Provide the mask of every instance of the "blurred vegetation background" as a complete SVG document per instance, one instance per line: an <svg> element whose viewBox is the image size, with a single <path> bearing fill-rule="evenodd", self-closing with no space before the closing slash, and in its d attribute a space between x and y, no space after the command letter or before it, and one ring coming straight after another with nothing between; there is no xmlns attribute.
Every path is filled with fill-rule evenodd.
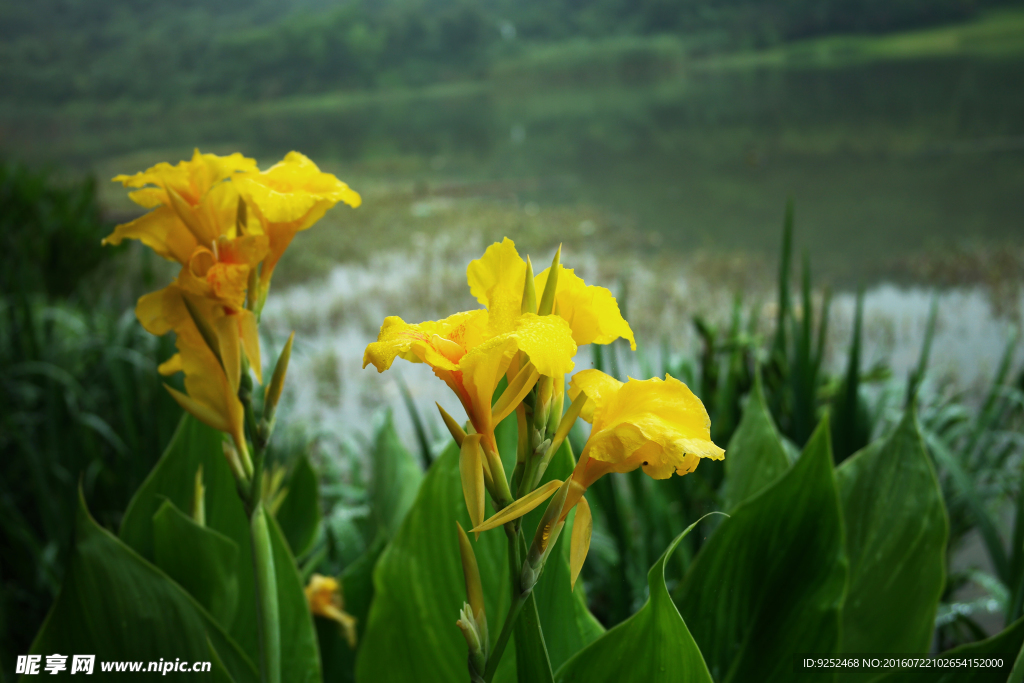
<svg viewBox="0 0 1024 683"><path fill-rule="evenodd" d="M572 0L514 2L507 0L403 0L330 2L326 0L183 2L171 6L128 0L97 4L78 0L45 0L31 4L8 2L0 3L0 74L5 102L58 104L76 100L122 99L172 101L186 96L209 95L264 99L290 94L339 89L407 85L480 78L496 60L516 53L511 37L534 45L574 39L671 34L685 36L691 55L717 50L774 46L785 41L836 33L878 33L964 20L994 6L1021 4L1012 0L842 0L816 1L752 0L603 0L585 3Z"/></svg>
<svg viewBox="0 0 1024 683"><path fill-rule="evenodd" d="M339 265L403 249L421 252L425 236L462 244L509 235L535 251L565 243L588 260L628 306L629 269L644 263L651 278L713 271L735 304L701 311L697 294L681 319L657 309L624 311L644 332L636 357L619 345L597 351L592 363L617 376L672 374L689 383L711 412L715 441L725 446L734 435L759 373L768 410L793 457L828 410L839 460L892 429L914 397L950 515L949 577L937 624L937 648L975 640L1021 614L1024 595L1021 429L1024 385L1015 339L998 338L999 357L975 359L984 382L965 388L929 373L937 316L932 314L908 378L866 351L861 292L852 329L836 334L827 285L849 292L881 282L948 287L980 284L993 292L993 315L1019 326L1024 212L1024 3L1019 0L600 0L577 0L187 1L176 3L0 0L0 559L0 664L7 673L42 621L61 583L79 482L99 524L116 531L125 506L167 443L180 415L154 368L171 354L174 340L147 336L133 319L134 300L169 273L144 250L99 248L99 239L135 210L107 177L190 155L193 146L268 158L298 148L362 192L367 204L298 239L275 281L280 286L322 282ZM301 559L304 570L344 576L352 613L366 615L372 591L368 575L445 440L417 387L367 398L345 357L313 354L328 336L358 347L377 311L350 310L345 302L317 301L319 319L298 334L296 371L308 357L316 403L342 406L347 395L365 411L392 402L397 412L380 414L372 428L317 424L293 401L294 429L280 434L274 458L285 468L307 454L318 474L324 516L321 532ZM692 476L661 486L637 474L594 487L595 543L584 574L591 610L609 627L630 615L644 598L646 572L672 537L705 512L729 506L725 467L707 462ZM445 296L444 279L453 267L464 289L462 253L427 266L431 287L403 293L394 313L424 312ZM689 535L667 572L672 588L707 533ZM790 195L801 211L797 244L791 208L780 240L777 215ZM350 674L348 659L324 665ZM282 314L267 330L285 333ZM702 267L694 252L715 254Z"/></svg>

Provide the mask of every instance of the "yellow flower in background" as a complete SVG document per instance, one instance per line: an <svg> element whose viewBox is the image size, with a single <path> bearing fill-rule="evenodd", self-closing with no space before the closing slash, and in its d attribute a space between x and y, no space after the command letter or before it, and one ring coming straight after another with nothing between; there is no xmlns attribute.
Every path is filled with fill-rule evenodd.
<svg viewBox="0 0 1024 683"><path fill-rule="evenodd" d="M322 217L326 211L341 201L356 209L361 203L361 196L331 174L321 172L317 165L301 153L292 151L283 160L265 171L259 172L253 169L232 179L233 185L259 218L264 232L269 238L269 252L261 270L261 296L264 296L277 263L297 233L310 227Z"/></svg>
<svg viewBox="0 0 1024 683"><path fill-rule="evenodd" d="M314 573L311 577L308 584L304 589L310 612L315 615L331 619L339 623L350 648L355 649L357 642L356 619L347 613L343 611L343 601L340 584L336 579Z"/></svg>
<svg viewBox="0 0 1024 683"><path fill-rule="evenodd" d="M568 322L576 345L597 344L608 344L621 337L629 341L632 349L636 349L633 332L622 316L615 298L607 288L587 284L571 270L559 265L559 275L555 294L556 314ZM492 244L480 259L472 261L467 270L467 277L471 292L478 301L489 310L498 326L508 325L521 312L527 265L518 253L512 240L506 237L502 242ZM536 293L544 292L550 267L534 278Z"/></svg>
<svg viewBox="0 0 1024 683"><path fill-rule="evenodd" d="M259 358L256 316L246 309L232 314L214 300L197 296L173 284L163 289L141 297L136 308L136 315L146 330L157 336L173 331L176 335L177 354L160 366L159 371L166 376L184 371L186 394L167 386L168 390L183 409L211 427L230 435L243 462L249 459L244 430L244 409L238 396L242 365L242 352L259 377Z"/></svg>
<svg viewBox="0 0 1024 683"><path fill-rule="evenodd" d="M172 165L163 162L137 174L116 176L113 180L131 188L139 188L128 195L135 203L152 211L131 222L117 226L112 234L103 240L104 244L118 245L124 239L138 239L164 258L188 265L197 247L212 248L213 243L221 236L234 236L238 206L238 194L231 184L222 182L238 173L256 171L256 162L237 153L224 157L211 154L202 154L196 149L191 160Z"/></svg>
<svg viewBox="0 0 1024 683"><path fill-rule="evenodd" d="M426 363L457 395L477 433L484 435L485 447L497 451L492 430L504 415L492 413L491 399L517 351L528 354L537 374L548 375L569 372L573 367L572 357L576 351L569 327L563 320L552 316L520 315L510 323L498 325L492 322L488 311L478 310L455 314L443 320L410 325L397 316L386 317L376 342L370 344L365 351L363 367L372 363L380 373L389 368L397 356L414 363ZM515 401L505 408L514 409L519 401ZM492 330L507 328L495 335Z"/></svg>

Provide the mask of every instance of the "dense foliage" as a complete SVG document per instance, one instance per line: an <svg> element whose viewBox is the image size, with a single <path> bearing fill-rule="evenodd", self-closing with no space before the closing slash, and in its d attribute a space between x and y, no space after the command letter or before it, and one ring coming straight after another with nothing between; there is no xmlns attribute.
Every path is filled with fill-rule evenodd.
<svg viewBox="0 0 1024 683"><path fill-rule="evenodd" d="M110 229L101 219L93 181L61 182L53 174L14 165L0 166L0 324L0 555L7 559L0 570L0 659L5 667L12 667L14 655L27 651L33 636L24 624L41 622L61 586L72 536L76 491L79 486L90 499L96 518L109 527L116 526L129 499L170 437L180 415L154 371L173 346L166 340L154 339L138 328L132 316L83 303L96 298L86 279L114 253L101 251L99 239Z"/></svg>
<svg viewBox="0 0 1024 683"><path fill-rule="evenodd" d="M818 299L805 260L798 297L792 294L792 211L785 224L776 330L763 337L739 301L726 329L695 320L703 346L696 355L640 351L645 374L675 374L692 386L711 412L714 439L728 445L725 463L707 462L687 476L656 482L638 471L593 485L594 544L581 581L570 591L568 543L563 539L534 593L536 598L494 680L579 680L637 660L617 673L620 680L791 680L794 653L926 652L933 642L964 654L1013 656L1024 640L1024 502L1018 479L1024 394L1024 377L1014 365L1012 339L979 410L927 384L930 331L910 379L868 392L865 385L889 378L880 368L861 368L859 311L844 372L832 377L822 368L823 342L829 315L828 296ZM44 653L95 650L102 659L159 659L171 648L193 660L215 659L223 680L256 680L257 640L252 600L253 580L247 521L218 434L187 416L170 436L181 413L161 388L155 367L170 354L169 342L144 336L129 317L73 305L84 271L62 289L27 279L20 291L5 290L0 325L0 521L0 550L5 559L0 590L0 654L7 669L50 609L31 651ZM368 464L369 474L340 475L329 460L306 459L306 442L279 441L262 488L272 514L270 542L277 566L284 670L310 681L451 678L465 673L465 647L451 623L463 594L453 521L470 524L459 480L459 449L429 436L416 418L424 473L389 420L383 419L356 460ZM51 239L102 230L90 185L68 188L22 170L11 171L6 199L11 234L49 214L46 201L80 208L53 224ZM347 611L359 620L355 650L334 622L312 617L301 587L314 571L339 576ZM509 596L497 582L507 563L500 531L491 530L475 544L476 559L488 574L489 611L499 624ZM996 574L953 571L952 558L970 530L979 529ZM581 441L575 433L544 476L566 477ZM509 472L518 439L514 417L495 432ZM981 612L1001 612L1008 630L990 640L974 618ZM594 357L598 365L618 375L624 341ZM972 581L989 592L985 600L959 604L957 590ZM1002 533L1001 515L1008 500L1016 503L1009 533ZM161 619L142 622L147 609L158 609ZM527 529L537 523L541 508L527 516ZM156 452L171 443L154 467Z"/></svg>

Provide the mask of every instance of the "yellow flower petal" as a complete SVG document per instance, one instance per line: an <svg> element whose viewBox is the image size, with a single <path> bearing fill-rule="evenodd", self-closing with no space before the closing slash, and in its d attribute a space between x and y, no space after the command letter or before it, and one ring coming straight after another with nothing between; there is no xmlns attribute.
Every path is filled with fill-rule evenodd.
<svg viewBox="0 0 1024 683"><path fill-rule="evenodd" d="M347 613L343 611L343 601L341 593L341 584L334 578L314 573L304 590L310 611L314 615L334 620L339 623L350 648L356 648L356 619Z"/></svg>
<svg viewBox="0 0 1024 683"><path fill-rule="evenodd" d="M481 304L487 308L490 314L489 322L491 334L498 334L512 330L521 310L526 272L526 263L519 255L512 240L506 237L503 241L489 246L482 257L471 262L467 268L467 279L471 292Z"/></svg>
<svg viewBox="0 0 1024 683"><path fill-rule="evenodd" d="M569 392L570 398L574 401L581 391L588 397L579 415L588 422L592 422L595 407L598 403L603 401L621 388L623 383L607 374L595 369L587 369L575 374L570 381Z"/></svg>
<svg viewBox="0 0 1024 683"><path fill-rule="evenodd" d="M376 342L370 344L364 352L363 367L371 363L381 372L389 368L397 356L412 362L424 362L436 368L456 370L467 345L478 344L482 339L482 330L486 320L486 311L471 311L455 314L441 321L429 321L418 324L405 323L400 317L390 316L385 319Z"/></svg>
<svg viewBox="0 0 1024 683"><path fill-rule="evenodd" d="M168 385L164 385L166 389L185 411L191 414L205 424L218 431L227 432L231 430L230 426L225 420L224 416L214 408L185 394L184 394Z"/></svg>
<svg viewBox="0 0 1024 683"><path fill-rule="evenodd" d="M519 350L525 353L541 375L552 377L570 372L574 367L572 359L578 348L572 337L572 332L565 320L557 316L539 316L529 313L519 317L511 334L515 338Z"/></svg>
<svg viewBox="0 0 1024 683"><path fill-rule="evenodd" d="M570 555L570 570L571 588L573 588L582 568L589 550L593 526L592 514L588 503L585 497L580 498L576 506L576 513L571 536Z"/></svg>
<svg viewBox="0 0 1024 683"><path fill-rule="evenodd" d="M261 269L261 282L268 285L275 267L297 232L311 227L331 208L340 201L355 208L361 204L361 196L331 174L322 172L312 161L300 153L292 151L282 161L263 172L249 172L233 178L231 183L260 217L270 240L270 251Z"/></svg>
<svg viewBox="0 0 1024 683"><path fill-rule="evenodd" d="M526 395L532 390L539 378L539 374L533 364L526 364L509 382L506 388L492 408L492 424L498 424L521 404Z"/></svg>
<svg viewBox="0 0 1024 683"><path fill-rule="evenodd" d="M262 370L258 330L258 320L252 311L244 310L239 313L240 317L240 335L243 348L250 365L255 374L257 380L262 386Z"/></svg>
<svg viewBox="0 0 1024 683"><path fill-rule="evenodd" d="M164 376L169 376L183 371L183 362L180 353L176 353L166 361L158 366L158 373Z"/></svg>
<svg viewBox="0 0 1024 683"><path fill-rule="evenodd" d="M585 487L608 471L625 472L641 467L645 473L657 479L667 478L674 473L682 475L693 471L701 458L722 459L725 452L710 440L710 420L702 403L683 383L669 376L665 379L633 380L621 384L597 371L587 370L574 377L570 389L571 396L583 390L595 403L591 416L593 428L577 469Z"/></svg>
<svg viewBox="0 0 1024 683"><path fill-rule="evenodd" d="M193 302L197 311L215 332L217 349L230 371L226 372L217 356L199 330L183 300L184 292L176 285L172 284L164 289L141 297L136 308L136 314L145 329L158 336L173 330L176 334L176 343L179 359L170 361L164 367L178 369L185 373L185 387L188 401L183 401L177 393L171 392L181 405L199 419L232 436L240 453L247 453L244 431L244 409L237 395L240 376L238 365L240 361L240 316L226 314L223 307L211 300L197 299Z"/></svg>
<svg viewBox="0 0 1024 683"><path fill-rule="evenodd" d="M130 222L116 226L115 231L102 240L102 244L118 245L125 239L137 239L152 249L163 258L184 264L188 262L198 243L192 233L181 221L171 207L162 206Z"/></svg>
<svg viewBox="0 0 1024 683"><path fill-rule="evenodd" d="M173 166L164 161L142 172L131 175L119 175L113 178L113 182L120 182L126 187L143 188L149 185L154 185L162 189L171 188L189 203L193 205L197 204L213 186L233 174L239 172L255 171L257 167L255 160L247 158L238 153L223 157L211 154L202 154L196 149L191 160L183 161ZM133 200L148 208L155 205L154 201L159 195L151 191L131 193ZM159 203L167 205L169 201L164 195Z"/></svg>
<svg viewBox="0 0 1024 683"><path fill-rule="evenodd" d="M512 358L517 351L516 341L510 333L490 339L466 353L456 368L461 374L461 383L466 395L464 402L468 399L467 412L476 430L483 434L488 434L493 430L491 403L492 397Z"/></svg>
<svg viewBox="0 0 1024 683"><path fill-rule="evenodd" d="M574 339L578 345L592 344L607 344L621 337L629 341L632 349L637 350L634 335L629 325L622 316L618 304L610 291L603 287L588 285L571 270L560 266L556 292L557 314L570 322ZM537 275L535 281L536 291L544 291L550 268Z"/></svg>

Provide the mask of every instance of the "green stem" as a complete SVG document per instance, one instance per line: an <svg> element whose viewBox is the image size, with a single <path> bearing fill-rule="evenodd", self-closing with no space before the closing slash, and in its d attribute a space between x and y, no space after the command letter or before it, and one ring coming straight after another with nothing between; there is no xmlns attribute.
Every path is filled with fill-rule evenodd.
<svg viewBox="0 0 1024 683"><path fill-rule="evenodd" d="M510 569L512 573L513 599L501 631L494 647L488 657L486 669L483 678L485 683L491 683L496 672L506 646L513 632L515 622L530 593L523 594L519 588L520 584L521 564L518 540L519 534L508 534Z"/></svg>
<svg viewBox="0 0 1024 683"><path fill-rule="evenodd" d="M252 553L255 571L257 598L257 615L261 660L261 683L281 683L280 624L276 576L267 513L261 502L256 502L251 521L251 531Z"/></svg>

